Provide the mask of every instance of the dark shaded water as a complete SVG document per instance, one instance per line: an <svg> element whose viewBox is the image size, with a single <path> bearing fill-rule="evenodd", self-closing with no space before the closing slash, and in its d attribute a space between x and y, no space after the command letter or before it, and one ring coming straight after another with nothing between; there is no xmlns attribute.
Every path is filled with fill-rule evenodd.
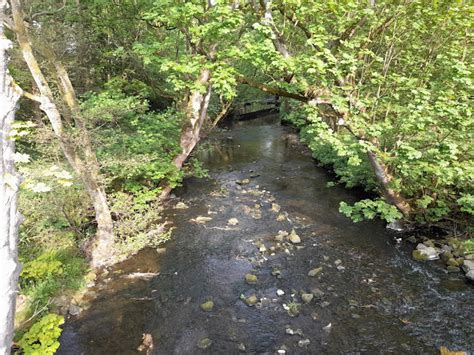
<svg viewBox="0 0 474 355"><path fill-rule="evenodd" d="M153 336L155 354L195 354L272 353L285 348L288 354L437 354L440 346L467 351L474 349L474 291L460 275L446 274L437 263L421 264L410 259L410 246L396 243L393 235L377 222L354 224L338 213L339 201L356 201L358 196L340 187L326 188L330 176L317 166L290 130L279 125L273 117L238 123L229 131L214 134L200 154L212 178L201 180L189 179L178 194L191 208L166 212L176 228L164 254L146 250L115 268L97 287L97 297L86 312L66 323L61 340L60 354L135 354L145 332ZM302 304L299 316L291 317L283 307L293 301L301 304L301 291L319 293L309 304ZM278 245L274 238L279 230L291 231L293 227L303 241L297 245ZM160 272L149 280L124 278L132 272ZM257 294L260 304L250 308L238 297ZM213 312L202 312L200 304L211 298L215 304ZM251 271L259 278L256 285L247 285L243 276ZM213 342L205 351L196 346L202 338L208 338ZM213 219L204 225L189 221L198 216L207 216ZM321 265L324 269L317 277L308 277L308 271ZM250 178L250 184L239 186L235 180ZM238 218L237 226L226 226L229 218ZM277 213L271 210L272 202L281 205L281 211ZM310 344L300 348L298 341L310 339ZM274 268L281 271L280 278L272 275ZM300 334L288 335L286 328L290 328ZM283 221L276 221L281 213L288 217ZM280 297L275 294L278 288L286 293ZM262 242L267 251L259 252Z"/></svg>

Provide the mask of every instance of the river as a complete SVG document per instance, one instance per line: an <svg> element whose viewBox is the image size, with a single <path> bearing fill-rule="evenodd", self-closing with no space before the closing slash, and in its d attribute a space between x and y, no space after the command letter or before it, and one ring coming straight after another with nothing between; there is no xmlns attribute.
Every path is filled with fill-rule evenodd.
<svg viewBox="0 0 474 355"><path fill-rule="evenodd" d="M339 201L355 202L364 193L326 184L334 178L325 169L318 167L306 149L299 143L292 129L281 125L275 116L237 123L225 130L216 131L202 145L198 155L211 176L205 179L188 178L177 192L177 200L189 205L187 209L168 208L164 213L174 227L173 237L160 252L148 248L113 268L93 289L96 295L89 308L76 317L71 317L64 326L59 354L136 354L144 333L153 337L153 354L222 354L255 353L320 354L437 354L441 346L459 350L474 350L474 287L459 274L446 274L440 262L419 263L410 257L412 246L405 242L399 243L396 234L387 230L381 222L373 221L354 224L338 212ZM302 241L296 244L275 239L280 230L291 233L293 229ZM199 305L209 300L215 303L211 312L203 311ZM149 278L129 278L125 276L138 272L151 273ZM257 304L249 307L244 301L251 295L257 296ZM245 283L246 273L258 276L255 284ZM213 218L205 223L192 222L199 216ZM307 304L302 299L302 293L314 295ZM315 269L316 276L310 277L307 272Z"/></svg>

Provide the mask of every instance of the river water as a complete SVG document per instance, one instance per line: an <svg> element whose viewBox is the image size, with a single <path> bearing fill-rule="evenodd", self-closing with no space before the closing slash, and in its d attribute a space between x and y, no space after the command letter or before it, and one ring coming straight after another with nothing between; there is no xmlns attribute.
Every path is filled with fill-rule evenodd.
<svg viewBox="0 0 474 355"><path fill-rule="evenodd" d="M166 244L166 251L144 250L125 262L114 267L93 289L96 295L89 309L67 321L61 339L60 354L137 354L144 333L152 336L154 354L203 354L274 353L284 349L289 354L437 354L441 345L456 350L474 351L474 287L459 274L447 274L438 262L420 263L410 258L412 246L396 241L397 235L385 229L382 223L374 221L354 224L338 212L339 201L353 202L364 196L361 192L347 190L340 186L326 187L333 177L323 169L319 168L290 128L281 126L277 118L272 116L251 121L234 123L229 129L216 132L201 145L199 156L211 176L206 179L188 179L177 192L178 200L187 203L188 209L168 209L165 216L175 227L172 240ZM295 244L274 240L279 231L291 232L294 228L302 243ZM257 284L248 285L243 278L248 272L258 277ZM213 311L205 312L199 306L208 299L214 302ZM250 307L240 298L257 295L258 303ZM204 225L190 221L200 216L213 218ZM301 293L314 293L313 299L308 303L302 302ZM313 268L323 268L315 277L307 276ZM299 316L290 316L287 308L299 309ZM250 184L238 185L236 181L249 178ZM227 225L230 218L238 219L238 225ZM146 279L135 273L155 273ZM208 339L204 350L202 339ZM285 293L278 297L277 290Z"/></svg>

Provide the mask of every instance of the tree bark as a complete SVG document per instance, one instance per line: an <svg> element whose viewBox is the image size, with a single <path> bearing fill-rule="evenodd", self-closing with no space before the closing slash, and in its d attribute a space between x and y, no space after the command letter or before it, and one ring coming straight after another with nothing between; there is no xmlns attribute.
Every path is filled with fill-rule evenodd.
<svg viewBox="0 0 474 355"><path fill-rule="evenodd" d="M386 202L393 205L407 218L411 213L411 208L409 204L403 196L398 192L394 190L390 187L390 184L393 179L393 177L389 174L388 169L378 158L375 153L369 151L367 155L377 180L381 189L382 194Z"/></svg>
<svg viewBox="0 0 474 355"><path fill-rule="evenodd" d="M17 39L25 61L40 92L40 108L47 116L67 160L75 172L81 179L92 202L95 211L97 226L97 234L92 243L90 253L92 267L100 267L111 263L113 258L113 224L104 189L99 183L99 166L85 125L80 118L80 114L74 90L64 67L57 61L53 59L64 100L70 108L72 117L81 135L81 141L78 147L69 134L65 131L60 111L55 103L51 89L36 59L23 22L23 12L21 7L20 0L11 0L12 10ZM82 152L82 156L77 152L76 148Z"/></svg>
<svg viewBox="0 0 474 355"><path fill-rule="evenodd" d="M187 120L182 131L180 141L181 152L173 159L173 163L179 171L180 170L200 139L200 131L207 116L207 112L209 104L212 88L209 82L210 81L211 73L209 69L203 69L197 81L198 86L204 86L208 88L204 94L196 90L192 92L187 104L186 114L187 116ZM171 187L166 187L162 192L160 196L161 201L168 199L172 189Z"/></svg>
<svg viewBox="0 0 474 355"><path fill-rule="evenodd" d="M15 152L15 141L10 135L21 93L14 87L12 79L8 71L8 63L9 59L8 52L12 45L10 41L6 38L4 32L7 7L7 0L0 0L0 143L1 147L0 152L0 256L1 263L0 274L0 355L10 354L14 331L14 320L18 283L21 268L18 259L18 231L22 218L17 208L17 195L21 179L15 168L14 160Z"/></svg>

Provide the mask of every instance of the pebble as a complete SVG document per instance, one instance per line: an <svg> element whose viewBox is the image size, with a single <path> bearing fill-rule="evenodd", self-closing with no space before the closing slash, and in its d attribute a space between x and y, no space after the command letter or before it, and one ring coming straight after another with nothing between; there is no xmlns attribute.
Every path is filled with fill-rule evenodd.
<svg viewBox="0 0 474 355"><path fill-rule="evenodd" d="M276 291L276 294L279 296L283 296L285 293L283 290L279 289Z"/></svg>
<svg viewBox="0 0 474 355"><path fill-rule="evenodd" d="M245 281L249 284L253 284L257 283L257 276L256 276L252 274L246 274L245 277Z"/></svg>
<svg viewBox="0 0 474 355"><path fill-rule="evenodd" d="M183 202L179 202L175 205L175 209L186 209L190 207Z"/></svg>
<svg viewBox="0 0 474 355"><path fill-rule="evenodd" d="M193 220L190 220L197 223L203 224L212 220L212 218L210 217L199 216L197 217Z"/></svg>
<svg viewBox="0 0 474 355"><path fill-rule="evenodd" d="M209 301L202 303L200 307L201 307L202 310L208 312L212 311L214 306L214 302L212 301Z"/></svg>
<svg viewBox="0 0 474 355"><path fill-rule="evenodd" d="M305 303L310 303L314 296L312 293L303 293L301 296L302 301Z"/></svg>
<svg viewBox="0 0 474 355"><path fill-rule="evenodd" d="M206 349L212 345L212 340L208 338L204 338L204 339L199 340L198 345L197 343L198 348L202 349Z"/></svg>
<svg viewBox="0 0 474 355"><path fill-rule="evenodd" d="M239 222L237 218L232 218L228 220L227 224L231 226L235 226L235 225L239 224Z"/></svg>
<svg viewBox="0 0 474 355"><path fill-rule="evenodd" d="M308 276L313 277L317 275L321 272L322 272L323 268L322 267L318 267L313 269L308 272Z"/></svg>
<svg viewBox="0 0 474 355"><path fill-rule="evenodd" d="M258 301L258 297L257 299L256 295L252 295L247 298L246 299L245 301L248 306L254 306Z"/></svg>
<svg viewBox="0 0 474 355"><path fill-rule="evenodd" d="M272 211L277 213L280 212L281 208L281 206L276 203L272 203L271 211L272 209Z"/></svg>
<svg viewBox="0 0 474 355"><path fill-rule="evenodd" d="M316 287L315 287L311 289L311 291L316 298L322 298L325 294L322 290Z"/></svg>
<svg viewBox="0 0 474 355"><path fill-rule="evenodd" d="M301 239L296 233L294 229L293 229L289 236L289 241L293 243L294 244L296 244L301 243Z"/></svg>
<svg viewBox="0 0 474 355"><path fill-rule="evenodd" d="M302 348L308 346L310 344L310 340L309 339L306 339L298 341L298 346Z"/></svg>
<svg viewBox="0 0 474 355"><path fill-rule="evenodd" d="M462 270L459 267L448 265L447 268L446 268L449 273L459 272Z"/></svg>
<svg viewBox="0 0 474 355"><path fill-rule="evenodd" d="M246 185L250 183L250 179L246 178L246 179L236 181L237 184L240 185Z"/></svg>

